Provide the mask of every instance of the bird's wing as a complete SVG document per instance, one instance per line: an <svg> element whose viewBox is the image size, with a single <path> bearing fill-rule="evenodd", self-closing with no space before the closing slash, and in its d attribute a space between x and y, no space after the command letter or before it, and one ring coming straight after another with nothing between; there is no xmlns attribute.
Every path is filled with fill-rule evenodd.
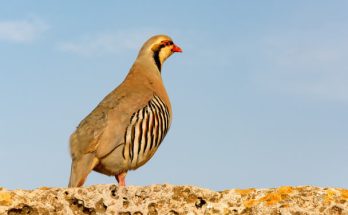
<svg viewBox="0 0 348 215"><path fill-rule="evenodd" d="M72 135L70 140L72 156L74 153L83 154L94 152L97 152L97 157L101 158L108 154L117 147L124 144L124 135L130 120L132 114L146 105L153 96L153 92L148 90L131 90L133 91L122 90L121 86L106 96L103 100L79 125L76 130Z"/></svg>
<svg viewBox="0 0 348 215"><path fill-rule="evenodd" d="M95 151L95 150L98 145L99 140L103 132L107 122L107 113L99 104L86 118L82 120L78 126L75 131L70 137L70 146L72 158L81 156L80 155Z"/></svg>

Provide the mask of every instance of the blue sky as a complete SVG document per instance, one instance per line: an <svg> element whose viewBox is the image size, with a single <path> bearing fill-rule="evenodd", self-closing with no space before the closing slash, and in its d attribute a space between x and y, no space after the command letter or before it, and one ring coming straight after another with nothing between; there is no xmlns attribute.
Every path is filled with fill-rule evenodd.
<svg viewBox="0 0 348 215"><path fill-rule="evenodd" d="M197 185L217 190L233 188L262 187L274 187L282 185L306 185L348 187L348 65L348 3L344 1L233 1L152 1L133 3L121 1L81 1L4 1L0 9L0 95L1 99L0 114L0 186L12 189L20 188L30 189L42 186L62 187L67 185L70 168L68 138L78 124L99 102L102 98L123 80L143 43L154 34L169 34L184 51L171 57L164 65L162 74L173 108L174 117L170 131L157 153L145 166L128 174L127 183L131 185L144 185L162 183ZM115 178L92 173L85 184L115 183Z"/></svg>

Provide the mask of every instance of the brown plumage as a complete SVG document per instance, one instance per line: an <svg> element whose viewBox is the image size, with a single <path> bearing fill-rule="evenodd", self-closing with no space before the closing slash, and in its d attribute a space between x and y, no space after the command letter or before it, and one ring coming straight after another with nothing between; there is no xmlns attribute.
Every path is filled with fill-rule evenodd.
<svg viewBox="0 0 348 215"><path fill-rule="evenodd" d="M173 43L170 37L163 35L158 35L150 38L143 46L139 52L138 56L125 79L122 83L102 100L99 104L79 125L74 133L70 136L70 147L72 159L71 171L69 187L82 186L89 173L93 170L108 175L114 175L121 186L125 186L125 178L127 171L136 169L144 164L153 156L167 132L170 126L172 113L171 106L169 99L161 78L161 67L164 61L174 52L181 52L181 49Z"/></svg>

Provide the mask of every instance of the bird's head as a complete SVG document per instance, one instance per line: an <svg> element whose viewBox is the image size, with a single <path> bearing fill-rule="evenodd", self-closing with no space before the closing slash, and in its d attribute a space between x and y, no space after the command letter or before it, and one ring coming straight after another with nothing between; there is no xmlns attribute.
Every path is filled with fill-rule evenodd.
<svg viewBox="0 0 348 215"><path fill-rule="evenodd" d="M139 53L139 56L144 56L153 58L153 62L156 64L157 68L161 71L161 67L165 60L169 57L175 52L182 52L182 50L179 46L175 45L173 41L169 36L163 35L157 35L152 37L147 41L145 43L141 49Z"/></svg>

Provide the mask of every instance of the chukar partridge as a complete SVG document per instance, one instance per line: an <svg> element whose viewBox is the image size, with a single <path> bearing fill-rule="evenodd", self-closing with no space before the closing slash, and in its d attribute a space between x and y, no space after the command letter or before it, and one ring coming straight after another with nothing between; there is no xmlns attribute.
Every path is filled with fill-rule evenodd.
<svg viewBox="0 0 348 215"><path fill-rule="evenodd" d="M138 56L125 79L119 86L106 96L99 104L86 118L82 120L77 128L70 138L70 148L72 160L69 188L83 185L89 173L93 170L103 174L115 176L120 186L125 186L125 178L128 170L134 170L146 163L154 154L160 145L170 126L172 113L171 106L169 99L161 78L161 67L165 60L175 52L182 52L181 48L174 44L171 38L165 35L158 35L150 38L143 46L139 52Z"/></svg>

